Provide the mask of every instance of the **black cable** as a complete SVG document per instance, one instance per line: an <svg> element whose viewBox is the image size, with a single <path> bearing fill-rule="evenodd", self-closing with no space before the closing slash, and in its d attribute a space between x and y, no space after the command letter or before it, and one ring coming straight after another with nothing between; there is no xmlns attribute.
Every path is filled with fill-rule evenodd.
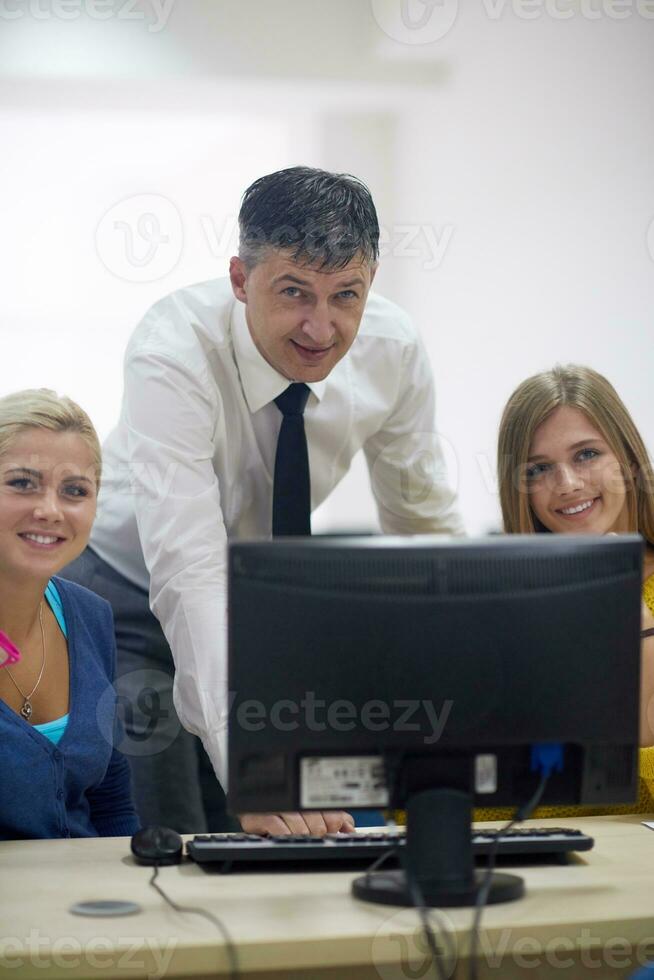
<svg viewBox="0 0 654 980"><path fill-rule="evenodd" d="M545 789L549 778L549 772L545 772L541 777L538 787L529 801L517 810L515 816L498 832L489 854L488 865L483 881L478 891L470 939L470 959L469 976L470 980L477 980L478 976L476 957L476 952L482 914L490 889L498 852L502 837L508 833L518 823L527 819L538 805Z"/></svg>
<svg viewBox="0 0 654 980"><path fill-rule="evenodd" d="M423 931L434 966L438 974L439 980L449 980L449 975L445 970L442 960L443 952L451 963L455 963L455 950L451 939L443 923L440 911L433 907L427 909L422 891L418 881L407 869L406 877L413 904L420 918ZM430 912L434 915L438 924L437 934L442 938L440 949L428 917ZM447 936L447 943L444 941Z"/></svg>
<svg viewBox="0 0 654 980"><path fill-rule="evenodd" d="M456 952L453 941L447 930L447 924L444 925L440 911L433 907L428 910L425 904L423 894L419 884L406 867L405 872L407 885L414 907L418 913L427 945L440 980L450 980L444 970L441 954L445 953L453 965L456 961ZM404 752L392 761L381 751L384 762L386 782L389 787L389 799L395 799L398 791L398 784L404 759ZM442 937L442 948L440 950L429 919L430 911L438 923L437 934ZM366 877L384 862L389 854L377 859L366 873ZM398 854L398 846L391 853Z"/></svg>
<svg viewBox="0 0 654 980"><path fill-rule="evenodd" d="M418 883L405 871L407 883L414 906L418 912L429 951L431 955L440 980L448 980L441 961L441 951L438 946L428 915L421 889ZM366 883L368 883L369 877L375 872L390 858L399 855L399 844L382 853L364 872ZM447 945L443 940L442 947L446 954L451 960L453 953L453 945L446 929L440 921L438 932L443 937L447 936ZM432 910L438 921L440 915L437 909Z"/></svg>
<svg viewBox="0 0 654 980"><path fill-rule="evenodd" d="M200 915L212 922L219 930L223 938L229 961L231 980L238 980L239 972L236 949L232 939L225 925L218 918L208 911L200 907L180 906L168 896L157 882L159 867L155 865L149 883L176 912L189 913Z"/></svg>
<svg viewBox="0 0 654 980"><path fill-rule="evenodd" d="M398 855L399 849L399 845L395 845L395 846L385 851L366 869L364 873L366 885L368 885L370 876L373 872L375 872L389 859Z"/></svg>

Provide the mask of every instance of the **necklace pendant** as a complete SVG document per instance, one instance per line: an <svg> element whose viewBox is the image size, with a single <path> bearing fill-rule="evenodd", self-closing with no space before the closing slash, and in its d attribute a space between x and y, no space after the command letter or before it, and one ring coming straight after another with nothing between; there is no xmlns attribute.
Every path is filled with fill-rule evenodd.
<svg viewBox="0 0 654 980"><path fill-rule="evenodd" d="M26 698L20 710L20 715L27 721L29 721L33 712L32 706L29 700Z"/></svg>

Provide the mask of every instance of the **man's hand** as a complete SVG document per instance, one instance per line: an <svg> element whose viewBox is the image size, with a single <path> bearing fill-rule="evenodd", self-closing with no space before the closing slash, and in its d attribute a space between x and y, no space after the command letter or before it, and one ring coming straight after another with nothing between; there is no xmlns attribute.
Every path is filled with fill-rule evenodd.
<svg viewBox="0 0 654 980"><path fill-rule="evenodd" d="M294 812L275 814L240 814L239 818L243 831L247 833L265 835L302 835L323 836L327 833L348 832L354 831L354 819L349 813L342 811L316 811L312 812Z"/></svg>

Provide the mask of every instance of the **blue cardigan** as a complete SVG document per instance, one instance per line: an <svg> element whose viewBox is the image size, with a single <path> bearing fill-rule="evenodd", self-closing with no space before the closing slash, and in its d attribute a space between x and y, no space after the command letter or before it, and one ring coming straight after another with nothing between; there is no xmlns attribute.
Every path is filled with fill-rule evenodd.
<svg viewBox="0 0 654 980"><path fill-rule="evenodd" d="M62 601L68 636L70 688L68 726L57 746L0 700L0 839L118 836L134 834L139 825L131 797L129 768L126 759L113 747L117 734L115 691L112 686L115 669L115 638L111 608L106 601L83 587L57 577L54 581Z"/></svg>

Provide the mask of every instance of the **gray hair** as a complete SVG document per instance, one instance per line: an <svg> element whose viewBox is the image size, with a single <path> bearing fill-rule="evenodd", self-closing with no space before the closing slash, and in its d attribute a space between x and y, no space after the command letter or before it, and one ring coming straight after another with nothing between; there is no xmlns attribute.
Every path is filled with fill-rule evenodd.
<svg viewBox="0 0 654 980"><path fill-rule="evenodd" d="M264 176L253 183L244 193L239 216L240 239L239 256L249 269L263 260L272 249L286 250L294 261L317 266L324 271L336 270L344 267L357 256L373 265L379 255L379 227L376 211L368 187L355 177L307 167L293 167Z"/></svg>

